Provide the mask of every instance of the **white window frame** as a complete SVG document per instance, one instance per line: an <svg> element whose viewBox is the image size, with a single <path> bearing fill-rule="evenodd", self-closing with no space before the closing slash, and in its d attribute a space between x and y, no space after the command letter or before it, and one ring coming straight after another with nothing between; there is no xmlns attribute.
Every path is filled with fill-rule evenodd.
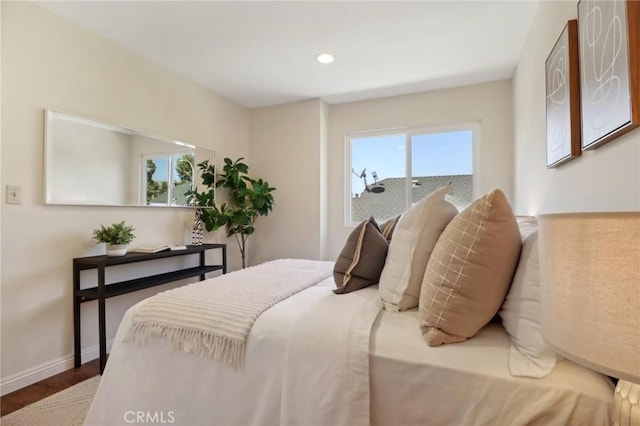
<svg viewBox="0 0 640 426"><path fill-rule="evenodd" d="M173 173L173 158L177 156L193 155L195 159L195 150L186 150L182 151L175 151L164 153L159 153L145 154L141 156L141 200L148 206L177 206L173 202L173 188L174 184ZM146 174L146 164L147 160L155 160L157 159L168 159L168 171L167 169L168 183L167 204L146 204L147 195ZM195 164L193 164L192 184L195 184L197 170Z"/></svg>
<svg viewBox="0 0 640 426"><path fill-rule="evenodd" d="M411 163L411 143L412 137L419 135L442 133L461 131L472 131L472 163L473 171L472 175L473 189L473 194L474 200L477 196L477 172L479 169L479 156L478 156L480 141L480 122L474 121L447 125L435 126L424 126L408 128L395 128L379 130L350 132L345 134L344 201L344 226L351 229L360 223L351 221L351 206L352 190L351 186L352 164L352 140L355 139L396 135L405 135L406 169L406 176L412 176ZM412 189L411 179L406 179L407 202L406 209L411 206L412 194Z"/></svg>

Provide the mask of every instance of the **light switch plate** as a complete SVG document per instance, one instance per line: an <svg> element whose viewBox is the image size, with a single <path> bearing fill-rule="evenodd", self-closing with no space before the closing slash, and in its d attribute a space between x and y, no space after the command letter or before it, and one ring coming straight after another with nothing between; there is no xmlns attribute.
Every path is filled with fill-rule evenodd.
<svg viewBox="0 0 640 426"><path fill-rule="evenodd" d="M7 185L6 190L6 203L9 204L20 204L21 202L21 187L19 186L11 185Z"/></svg>

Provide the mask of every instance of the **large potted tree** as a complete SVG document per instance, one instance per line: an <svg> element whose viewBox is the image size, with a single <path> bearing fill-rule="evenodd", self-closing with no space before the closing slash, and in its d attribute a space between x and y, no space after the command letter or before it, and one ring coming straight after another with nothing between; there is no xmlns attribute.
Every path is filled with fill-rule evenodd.
<svg viewBox="0 0 640 426"><path fill-rule="evenodd" d="M246 244L248 239L255 231L254 223L259 216L266 216L272 211L274 204L274 198L272 193L277 188L270 187L267 181L251 178L248 174L249 167L240 158L234 162L228 158L224 159L223 173L216 175L214 165L209 164L208 160L197 164L205 191L199 192L194 189L188 193L190 202L199 207L199 215L207 231L214 231L226 225L228 237L235 236L241 253L242 261L242 268L246 268ZM223 203L218 207L215 201L214 188L226 189L228 201Z"/></svg>

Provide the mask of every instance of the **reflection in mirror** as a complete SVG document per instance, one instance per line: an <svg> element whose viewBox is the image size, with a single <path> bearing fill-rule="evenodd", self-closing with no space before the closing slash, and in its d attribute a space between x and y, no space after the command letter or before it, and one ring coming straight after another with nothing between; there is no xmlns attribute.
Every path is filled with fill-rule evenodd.
<svg viewBox="0 0 640 426"><path fill-rule="evenodd" d="M205 160L214 163L214 151L185 143L155 136L109 124L48 109L46 114L45 159L45 204L144 206L187 206L187 192L192 186L197 175L197 164Z"/></svg>

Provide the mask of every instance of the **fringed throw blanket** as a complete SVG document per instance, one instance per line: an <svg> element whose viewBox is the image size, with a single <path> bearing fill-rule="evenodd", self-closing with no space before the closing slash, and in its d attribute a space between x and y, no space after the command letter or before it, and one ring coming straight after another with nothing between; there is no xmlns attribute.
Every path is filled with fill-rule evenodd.
<svg viewBox="0 0 640 426"><path fill-rule="evenodd" d="M163 339L171 350L183 353L193 353L224 361L235 369L243 366L246 340L253 324L261 313L282 300L332 275L333 262L284 259L269 262L204 281L157 294L145 301L136 314L125 340L141 344L155 338Z"/></svg>

